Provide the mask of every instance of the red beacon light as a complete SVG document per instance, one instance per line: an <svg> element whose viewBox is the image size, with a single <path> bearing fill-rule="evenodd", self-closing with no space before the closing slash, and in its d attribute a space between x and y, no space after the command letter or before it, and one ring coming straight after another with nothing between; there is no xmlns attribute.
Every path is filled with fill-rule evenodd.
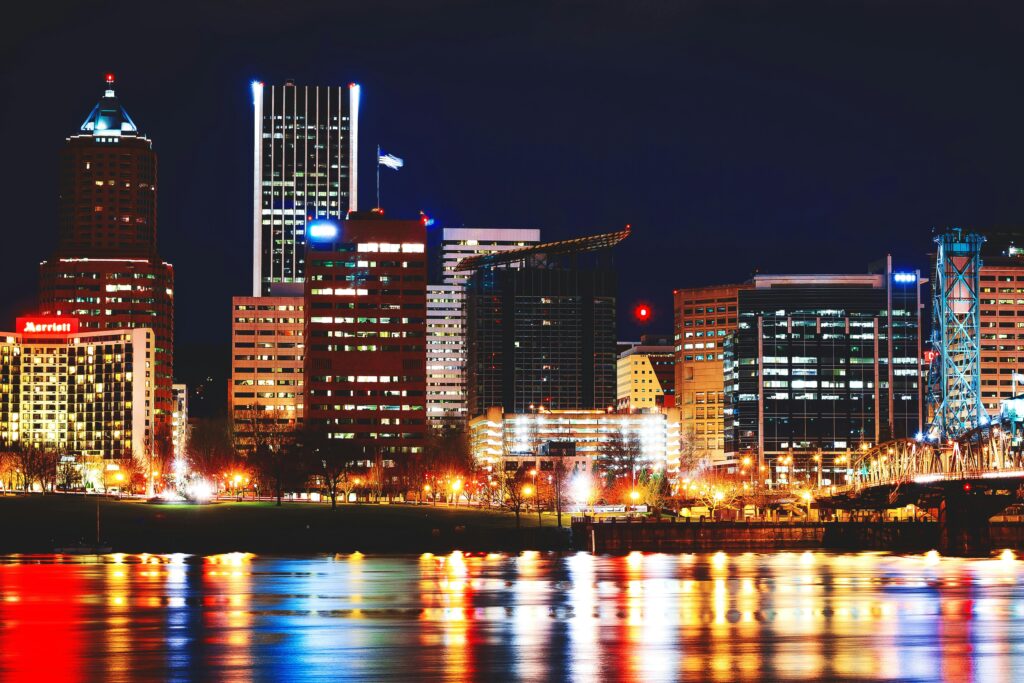
<svg viewBox="0 0 1024 683"><path fill-rule="evenodd" d="M115 77L113 73L106 73L105 76L105 82L108 84L113 84L115 80Z"/></svg>
<svg viewBox="0 0 1024 683"><path fill-rule="evenodd" d="M652 314L651 308L646 304L638 304L634 310L634 316L638 322L645 323L649 321Z"/></svg>
<svg viewBox="0 0 1024 683"><path fill-rule="evenodd" d="M970 492L972 487L970 483L966 481L963 485L963 491L966 492Z"/></svg>

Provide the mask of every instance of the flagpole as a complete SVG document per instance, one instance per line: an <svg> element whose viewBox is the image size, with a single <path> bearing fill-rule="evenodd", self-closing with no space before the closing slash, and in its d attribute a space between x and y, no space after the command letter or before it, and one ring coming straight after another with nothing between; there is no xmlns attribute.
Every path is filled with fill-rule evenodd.
<svg viewBox="0 0 1024 683"><path fill-rule="evenodd" d="M380 146L378 143L377 150L376 175L377 187L377 207L379 210L381 206L380 201Z"/></svg>

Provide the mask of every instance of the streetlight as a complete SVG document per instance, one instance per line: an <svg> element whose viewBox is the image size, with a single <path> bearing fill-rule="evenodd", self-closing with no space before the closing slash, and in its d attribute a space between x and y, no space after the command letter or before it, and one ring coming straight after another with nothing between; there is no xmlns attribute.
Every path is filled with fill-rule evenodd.
<svg viewBox="0 0 1024 683"><path fill-rule="evenodd" d="M806 490L802 492L801 496L804 501L806 505L806 512L807 520L810 521L810 510L812 498L812 493Z"/></svg>
<svg viewBox="0 0 1024 683"><path fill-rule="evenodd" d="M460 479L456 479L452 482L451 487L452 491L455 502L455 506L458 507L458 499L459 493L462 487L462 482Z"/></svg>

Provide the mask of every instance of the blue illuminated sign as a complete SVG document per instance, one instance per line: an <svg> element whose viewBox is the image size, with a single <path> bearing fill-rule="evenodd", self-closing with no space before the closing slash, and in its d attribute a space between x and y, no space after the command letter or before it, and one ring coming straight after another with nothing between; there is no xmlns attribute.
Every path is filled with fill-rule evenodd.
<svg viewBox="0 0 1024 683"><path fill-rule="evenodd" d="M322 242L331 241L337 239L339 232L338 224L332 221L318 220L309 223L307 227L307 236L309 240Z"/></svg>
<svg viewBox="0 0 1024 683"><path fill-rule="evenodd" d="M917 279L916 274L911 272L894 272L893 277L894 281L899 284L908 284L915 283Z"/></svg>

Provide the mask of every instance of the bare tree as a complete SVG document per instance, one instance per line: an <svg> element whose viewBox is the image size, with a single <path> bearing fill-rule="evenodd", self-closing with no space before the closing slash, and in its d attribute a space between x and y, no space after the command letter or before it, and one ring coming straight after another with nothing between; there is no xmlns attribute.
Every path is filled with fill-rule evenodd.
<svg viewBox="0 0 1024 683"><path fill-rule="evenodd" d="M452 481L469 477L473 471L475 465L468 436L464 428L457 424L453 423L444 428L436 430L430 435L426 444L428 465L430 470L434 472L436 476Z"/></svg>
<svg viewBox="0 0 1024 683"><path fill-rule="evenodd" d="M59 452L57 454L56 479L56 486L66 493L80 485L82 481L81 470L79 465L73 457L69 457Z"/></svg>
<svg viewBox="0 0 1024 683"><path fill-rule="evenodd" d="M226 418L198 419L190 431L186 449L189 468L210 480L232 471L248 471L248 466L237 452L230 422Z"/></svg>
<svg viewBox="0 0 1024 683"><path fill-rule="evenodd" d="M699 439L692 427L684 430L681 435L679 473L681 477L694 478L707 464L709 457L709 452L703 445L703 439Z"/></svg>
<svg viewBox="0 0 1024 683"><path fill-rule="evenodd" d="M365 459L364 448L350 439L331 439L323 428L306 428L299 437L304 458L311 470L317 472L331 501L332 509L336 509L339 492L346 498L351 474L359 461Z"/></svg>
<svg viewBox="0 0 1024 683"><path fill-rule="evenodd" d="M552 480L552 495L554 499L556 513L557 525L562 527L562 502L565 496L570 479L571 472L565 463L563 456L556 456L553 463Z"/></svg>
<svg viewBox="0 0 1024 683"><path fill-rule="evenodd" d="M120 491L127 490L130 494L140 490L145 490L148 467L138 458L133 456L132 451L128 450L123 453L121 458L116 461L117 467L116 473L121 477L115 477L115 482Z"/></svg>
<svg viewBox="0 0 1024 683"><path fill-rule="evenodd" d="M54 488L56 481L58 463L60 456L56 448L44 447L24 446L16 451L19 468L23 474L26 490L30 489L34 484L38 483L43 493Z"/></svg>
<svg viewBox="0 0 1024 683"><path fill-rule="evenodd" d="M172 426L169 420L157 422L154 431L154 435L150 466L151 474L159 473L159 477L165 480L172 469L174 450Z"/></svg>
<svg viewBox="0 0 1024 683"><path fill-rule="evenodd" d="M295 439L295 430L292 422L277 415L275 411L266 411L254 409L241 412L238 420L235 424L236 447L247 454L257 473L262 487L271 490L274 494L278 507L282 504L284 487L291 483L297 471L294 445Z"/></svg>
<svg viewBox="0 0 1024 683"><path fill-rule="evenodd" d="M708 482L699 487L696 493L696 498L703 506L707 508L712 519L716 520L719 510L733 508L740 496L740 492L737 486L731 482Z"/></svg>
<svg viewBox="0 0 1024 683"><path fill-rule="evenodd" d="M628 479L630 486L634 485L643 463L643 446L638 432L621 429L611 433L607 441L602 444L600 451L600 468L606 480L606 486L611 487L617 479Z"/></svg>
<svg viewBox="0 0 1024 683"><path fill-rule="evenodd" d="M16 446L5 446L0 452L0 479L3 483L3 488L8 491L19 489L23 489L25 487L23 474L20 468L20 460Z"/></svg>
<svg viewBox="0 0 1024 683"><path fill-rule="evenodd" d="M383 457L379 450L375 449L369 470L367 474L365 482L375 500L379 501L385 488L387 474Z"/></svg>
<svg viewBox="0 0 1024 683"><path fill-rule="evenodd" d="M517 529L521 524L520 516L527 494L524 490L527 485L528 479L527 468L523 465L514 470L503 469L497 473L498 477L500 494L503 505L515 514Z"/></svg>
<svg viewBox="0 0 1024 683"><path fill-rule="evenodd" d="M663 473L644 472L640 476L637 489L642 503L648 506L657 517L670 493L670 488L667 476Z"/></svg>

